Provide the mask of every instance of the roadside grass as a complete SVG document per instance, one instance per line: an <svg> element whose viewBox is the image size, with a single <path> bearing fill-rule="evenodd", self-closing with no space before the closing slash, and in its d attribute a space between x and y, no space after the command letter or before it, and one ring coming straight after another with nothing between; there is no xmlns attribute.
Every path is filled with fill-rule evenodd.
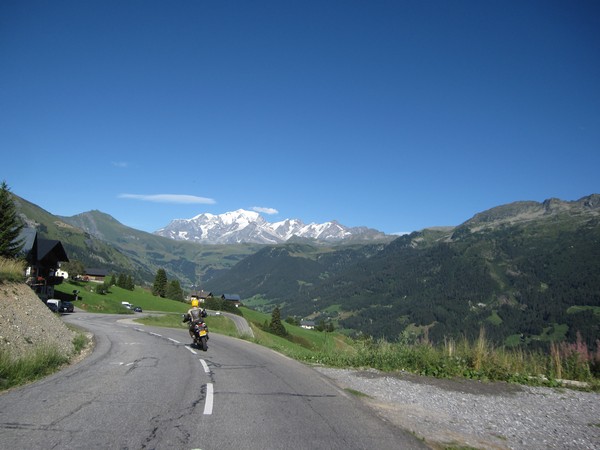
<svg viewBox="0 0 600 450"><path fill-rule="evenodd" d="M350 388L345 388L344 390L349 393L357 397L365 397L370 398L370 396L360 391Z"/></svg>
<svg viewBox="0 0 600 450"><path fill-rule="evenodd" d="M16 386L39 379L54 372L67 363L69 359L59 353L57 349L46 346L37 348L34 352L17 359L13 358L4 351L0 350L0 390L4 390Z"/></svg>
<svg viewBox="0 0 600 450"><path fill-rule="evenodd" d="M0 256L0 283L5 282L20 282L24 281L24 274L26 262L23 260L7 259Z"/></svg>
<svg viewBox="0 0 600 450"><path fill-rule="evenodd" d="M532 385L560 386L563 379L585 382L588 390L600 391L600 380L590 372L590 360L580 356L576 351L581 345L555 350L553 355L538 351L528 351L520 348L498 347L487 341L483 327L479 336L474 342L466 339L455 341L450 339L441 345L433 345L428 342L390 342L370 338L352 339L336 332L328 333L305 329L284 323L289 336L285 338L273 335L263 330L262 325L270 320L271 315L243 308L243 316L251 323L255 335L254 342L273 349L295 359L308 363L343 368L373 368L386 372L405 371L421 375L442 378L465 378L486 381L501 381ZM560 358L560 354L567 354L564 360Z"/></svg>
<svg viewBox="0 0 600 450"><path fill-rule="evenodd" d="M73 340L74 350L72 354L68 356L60 353L56 348L49 346L42 346L23 356L16 358L4 350L0 348L0 391L5 390L37 380L54 373L67 364L75 357L80 354L85 347L90 343L87 337L82 332L78 332Z"/></svg>

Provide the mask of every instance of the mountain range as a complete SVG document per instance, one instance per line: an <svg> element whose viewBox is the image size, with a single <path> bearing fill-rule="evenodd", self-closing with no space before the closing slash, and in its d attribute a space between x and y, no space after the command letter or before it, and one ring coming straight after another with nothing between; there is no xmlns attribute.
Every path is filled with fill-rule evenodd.
<svg viewBox="0 0 600 450"><path fill-rule="evenodd" d="M320 224L312 223L307 225L298 219L288 219L273 223L268 222L257 212L240 209L239 210L218 215L203 213L189 219L175 219L163 228L158 230L153 234L174 239L209 244L236 244L243 243L266 244L276 244L299 239L308 239L323 243L334 243L356 241L370 241L386 239L386 234L366 227L347 227L335 221L327 222Z"/></svg>
<svg viewBox="0 0 600 450"><path fill-rule="evenodd" d="M217 238L220 227L224 243L237 234L233 241L243 241L241 235L258 236L252 232L264 227L280 239L289 236L283 243L198 244L198 239L178 240L129 228L105 213L93 210L70 217L56 216L21 198L14 196L17 211L28 227L35 228L44 238L61 240L70 259L82 261L86 267L102 267L110 272L131 274L137 284L151 285L158 268L165 269L169 279L177 278L185 289L195 286L214 293L236 293L250 306L267 311L279 305L282 314L319 320L332 320L337 327L391 340L417 337L439 342L452 337L476 337L483 326L491 341L506 345L542 345L552 340L575 341L580 334L591 349L600 341L600 194L593 194L575 201L549 199L543 202L518 201L481 212L457 226L426 229L399 237L388 236L384 239L351 238L340 240L317 239L328 234L298 236L282 232L286 225L261 223L258 215L244 211L229 213L229 218L215 216L211 227L207 215L195 222L205 221L203 232ZM287 230L294 229L291 219Z"/></svg>

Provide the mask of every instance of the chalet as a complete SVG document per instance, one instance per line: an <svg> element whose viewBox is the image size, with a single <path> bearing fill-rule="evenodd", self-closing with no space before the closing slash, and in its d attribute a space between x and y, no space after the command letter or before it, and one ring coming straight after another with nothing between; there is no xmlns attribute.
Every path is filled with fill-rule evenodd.
<svg viewBox="0 0 600 450"><path fill-rule="evenodd" d="M236 307L240 307L241 301L240 296L236 294L223 294L221 297L222 300L229 301L233 303Z"/></svg>
<svg viewBox="0 0 600 450"><path fill-rule="evenodd" d="M301 320L300 325L302 328L307 329L311 329L311 330L315 328L315 323L314 321L306 320Z"/></svg>
<svg viewBox="0 0 600 450"><path fill-rule="evenodd" d="M207 292L203 290L199 290L201 291L194 291L190 293L190 301L195 299L199 301L199 303L203 303L209 298L213 298L213 296L212 292Z"/></svg>
<svg viewBox="0 0 600 450"><path fill-rule="evenodd" d="M98 282L102 283L108 275L108 271L106 269L96 268L85 268L83 278L84 281L89 281Z"/></svg>
<svg viewBox="0 0 600 450"><path fill-rule="evenodd" d="M43 300L54 297L54 286L63 282L63 277L57 274L61 262L69 262L66 252L61 242L57 240L44 239L40 237L35 229L25 228L22 231L18 239L23 240L24 244L21 251L27 262L26 277L27 275L27 283L36 293Z"/></svg>

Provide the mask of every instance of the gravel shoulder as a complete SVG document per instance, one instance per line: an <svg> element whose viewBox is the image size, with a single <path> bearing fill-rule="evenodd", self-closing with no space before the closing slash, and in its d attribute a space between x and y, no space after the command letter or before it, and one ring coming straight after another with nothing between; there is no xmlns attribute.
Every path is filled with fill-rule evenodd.
<svg viewBox="0 0 600 450"><path fill-rule="evenodd" d="M505 383L488 383L469 380L451 380L417 376L402 372L389 374L373 370L352 370L315 367L317 371L326 376L343 389L361 393L360 398L382 418L420 437L433 449L454 448L499 449L600 449L600 394L561 388L532 387Z"/></svg>

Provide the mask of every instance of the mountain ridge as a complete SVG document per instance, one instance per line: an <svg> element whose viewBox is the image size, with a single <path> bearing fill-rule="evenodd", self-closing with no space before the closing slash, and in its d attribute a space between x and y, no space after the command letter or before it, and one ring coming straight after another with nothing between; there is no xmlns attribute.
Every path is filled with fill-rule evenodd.
<svg viewBox="0 0 600 450"><path fill-rule="evenodd" d="M267 221L257 212L240 209L218 215L207 213L201 213L189 219L174 219L166 226L154 232L153 234L177 240L191 241L206 244L233 244L244 243L267 244L280 244L295 238L302 238L311 239L318 243L333 243L345 241L363 241L390 240L391 237L380 231L365 227L347 227L334 220L320 224L314 223L306 224L299 219L286 219L272 223Z"/></svg>

